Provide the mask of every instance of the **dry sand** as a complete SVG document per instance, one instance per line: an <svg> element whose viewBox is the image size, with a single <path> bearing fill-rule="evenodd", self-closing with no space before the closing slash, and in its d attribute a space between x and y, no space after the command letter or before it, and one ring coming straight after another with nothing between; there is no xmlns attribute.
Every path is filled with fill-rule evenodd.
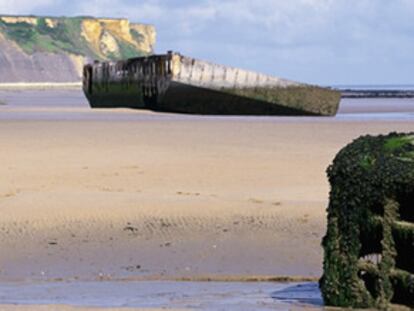
<svg viewBox="0 0 414 311"><path fill-rule="evenodd" d="M47 280L89 280L222 279L238 280L279 276L297 276L315 280L320 276L322 267L321 239L325 232L325 217L329 188L325 171L339 149L360 135L414 130L413 122L365 121L328 121L324 119L197 118L159 117L152 113L143 113L149 116L141 120L105 119L84 120L75 118L64 121L4 119L0 122L0 251L0 281ZM113 114L141 114L136 111L118 111ZM102 110L96 114L109 114L113 112Z"/></svg>

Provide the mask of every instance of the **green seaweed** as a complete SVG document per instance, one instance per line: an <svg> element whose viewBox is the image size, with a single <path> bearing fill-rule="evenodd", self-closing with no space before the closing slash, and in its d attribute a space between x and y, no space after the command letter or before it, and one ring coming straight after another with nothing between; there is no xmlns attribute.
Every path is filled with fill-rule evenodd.
<svg viewBox="0 0 414 311"><path fill-rule="evenodd" d="M367 170L371 169L374 165L376 161L377 160L370 155L368 153L367 155L363 155L360 161L360 165Z"/></svg>
<svg viewBox="0 0 414 311"><path fill-rule="evenodd" d="M117 39L117 43L119 47L120 54L119 59L126 59L138 57L143 56L146 54L142 52L137 50L135 46L127 42Z"/></svg>
<svg viewBox="0 0 414 311"><path fill-rule="evenodd" d="M414 140L414 137L410 136L405 136L401 137L392 137L386 140L384 144L384 147L385 151L390 152L400 149L406 145L408 144L412 144Z"/></svg>
<svg viewBox="0 0 414 311"><path fill-rule="evenodd" d="M331 186L329 206L327 231L322 243L324 250L324 271L320 284L324 300L327 305L346 307L389 309L390 302L414 306L414 265L411 257L414 252L414 207L410 205L414 197L414 162L403 160L411 157L414 151L413 134L391 133L386 136L362 136L340 151L327 171ZM364 256L375 254L382 256L380 262L367 262Z"/></svg>
<svg viewBox="0 0 414 311"><path fill-rule="evenodd" d="M331 89L312 86L288 86L286 87L246 87L226 88L220 89L222 91L244 97L284 105L298 110L309 111L310 114L321 115L335 115L337 111L341 95L340 92Z"/></svg>

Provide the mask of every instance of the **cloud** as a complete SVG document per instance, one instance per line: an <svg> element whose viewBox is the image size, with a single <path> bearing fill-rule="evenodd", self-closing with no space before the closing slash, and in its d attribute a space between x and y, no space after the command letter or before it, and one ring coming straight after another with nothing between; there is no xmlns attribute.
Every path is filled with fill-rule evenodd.
<svg viewBox="0 0 414 311"><path fill-rule="evenodd" d="M37 1L29 0L0 0L0 14L6 14L10 15L17 14L31 14L33 10L41 8L45 8L52 5L60 1L48 0L35 0Z"/></svg>
<svg viewBox="0 0 414 311"><path fill-rule="evenodd" d="M158 33L157 52L164 52L170 49L177 50L196 57L284 76L295 79L321 83L374 82L388 83L393 81L408 82L411 78L409 72L414 70L411 59L414 49L414 33L411 28L414 17L414 1L410 0L290 0L261 0L257 1L245 0L105 0L73 0L68 4L62 0L40 0L36 1L20 0L9 1L0 0L0 10L4 13L72 15L89 15L111 17L126 17L132 21L155 24Z"/></svg>

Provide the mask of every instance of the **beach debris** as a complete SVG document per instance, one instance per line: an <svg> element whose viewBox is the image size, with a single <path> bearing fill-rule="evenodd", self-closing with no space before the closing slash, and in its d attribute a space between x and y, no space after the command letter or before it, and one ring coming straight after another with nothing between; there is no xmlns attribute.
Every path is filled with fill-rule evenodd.
<svg viewBox="0 0 414 311"><path fill-rule="evenodd" d="M129 266L123 267L123 269L129 272L135 272L133 271L139 270L141 269L141 265L131 265Z"/></svg>
<svg viewBox="0 0 414 311"><path fill-rule="evenodd" d="M165 219L161 219L163 218L159 219L160 225L163 228L171 227L173 225L168 221L170 220Z"/></svg>
<svg viewBox="0 0 414 311"><path fill-rule="evenodd" d="M138 230L138 228L133 226L132 225L132 224L128 222L126 226L123 229L123 231L127 231L128 233L128 231L134 234L137 234Z"/></svg>
<svg viewBox="0 0 414 311"><path fill-rule="evenodd" d="M328 210L328 222L327 231L322 243L324 250L324 272L320 282L320 286L324 300L327 305L342 307L389 309L391 303L414 307L414 162L403 160L409 158L414 160L413 134L392 133L385 135L360 137L340 151L327 171L331 187Z"/></svg>
<svg viewBox="0 0 414 311"><path fill-rule="evenodd" d="M112 279L112 275L109 273L99 272L97 277L96 279L100 281L108 281Z"/></svg>
<svg viewBox="0 0 414 311"><path fill-rule="evenodd" d="M250 197L249 202L257 204L261 204L265 202L264 201L260 199L255 198L251 198Z"/></svg>
<svg viewBox="0 0 414 311"><path fill-rule="evenodd" d="M198 192L189 192L177 191L176 193L177 195L192 196L199 196L202 195Z"/></svg>
<svg viewBox="0 0 414 311"><path fill-rule="evenodd" d="M172 244L172 242L167 242L160 244L160 247L170 247Z"/></svg>

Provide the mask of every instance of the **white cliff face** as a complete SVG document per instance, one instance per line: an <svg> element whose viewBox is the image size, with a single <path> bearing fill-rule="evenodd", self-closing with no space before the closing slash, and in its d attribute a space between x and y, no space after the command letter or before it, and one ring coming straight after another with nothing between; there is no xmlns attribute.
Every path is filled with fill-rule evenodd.
<svg viewBox="0 0 414 311"><path fill-rule="evenodd" d="M102 56L108 55L105 53L116 53L117 47L118 45L116 39L121 39L136 49L148 54L152 53L156 38L156 32L154 26L150 25L130 23L127 19L84 19L82 22L82 30L81 35L98 51L100 50L104 55ZM101 42L106 47L102 48ZM140 35L134 37L134 33Z"/></svg>
<svg viewBox="0 0 414 311"><path fill-rule="evenodd" d="M37 18L33 17L29 17L21 16L23 17L15 16L4 16L0 18L3 21L9 24L25 23L33 25L37 25L38 21Z"/></svg>
<svg viewBox="0 0 414 311"><path fill-rule="evenodd" d="M105 55L109 55L112 54L116 56L120 56L120 52L119 47L116 40L108 31L104 31L100 39L100 48L101 52Z"/></svg>
<svg viewBox="0 0 414 311"><path fill-rule="evenodd" d="M156 33L155 29L152 25L138 24L130 24L131 29L136 31L141 34L142 34L142 40L137 41L138 45L138 47L147 53L152 53L156 40Z"/></svg>

